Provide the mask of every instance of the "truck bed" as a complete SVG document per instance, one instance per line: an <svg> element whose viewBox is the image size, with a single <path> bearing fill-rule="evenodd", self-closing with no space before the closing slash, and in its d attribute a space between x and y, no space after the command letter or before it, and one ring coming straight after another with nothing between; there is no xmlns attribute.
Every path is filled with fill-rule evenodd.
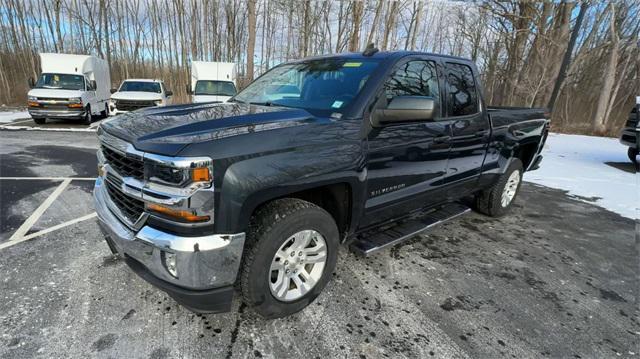
<svg viewBox="0 0 640 359"><path fill-rule="evenodd" d="M527 121L530 120L544 120L549 118L549 114L547 109L543 108L517 107L495 106L487 106L487 109L494 127L498 127L507 126L514 123Z"/></svg>

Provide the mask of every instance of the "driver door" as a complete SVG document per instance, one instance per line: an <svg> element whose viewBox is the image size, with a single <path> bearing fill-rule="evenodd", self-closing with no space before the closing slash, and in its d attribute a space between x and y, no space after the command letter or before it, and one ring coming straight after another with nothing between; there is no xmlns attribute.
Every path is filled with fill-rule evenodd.
<svg viewBox="0 0 640 359"><path fill-rule="evenodd" d="M443 189L443 182L446 172L450 148L451 129L450 122L442 120L442 90L443 86L442 67L436 60L428 57L413 57L396 65L384 84L383 95L379 98L376 108L387 108L396 97L409 96L434 99L435 105L432 118L423 120L407 122L394 122L381 126L373 127L368 136L367 173L367 198L363 217L359 226L365 227L394 218L421 208L431 206L446 200L446 193Z"/></svg>

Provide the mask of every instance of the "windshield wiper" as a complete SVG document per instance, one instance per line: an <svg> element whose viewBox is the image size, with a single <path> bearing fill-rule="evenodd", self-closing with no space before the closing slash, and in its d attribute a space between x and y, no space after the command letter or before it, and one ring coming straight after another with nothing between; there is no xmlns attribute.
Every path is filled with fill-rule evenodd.
<svg viewBox="0 0 640 359"><path fill-rule="evenodd" d="M272 106L272 102L268 101L264 102L250 102L249 104L253 105L266 106Z"/></svg>

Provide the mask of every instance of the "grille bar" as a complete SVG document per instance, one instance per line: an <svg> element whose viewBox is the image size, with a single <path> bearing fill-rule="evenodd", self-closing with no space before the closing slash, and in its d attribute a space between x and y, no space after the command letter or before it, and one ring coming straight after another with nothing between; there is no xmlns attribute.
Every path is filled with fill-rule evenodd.
<svg viewBox="0 0 640 359"><path fill-rule="evenodd" d="M112 201L120 210L132 224L136 222L144 212L144 202L129 196L125 194L115 185L110 182L112 181L105 181L108 194Z"/></svg>
<svg viewBox="0 0 640 359"><path fill-rule="evenodd" d="M140 101L120 100L115 101L115 105L118 110L125 111L132 111L137 110L142 108L151 107L155 106L155 101Z"/></svg>
<svg viewBox="0 0 640 359"><path fill-rule="evenodd" d="M103 145L101 147L106 162L118 172L122 177L133 177L139 180L143 180L144 174L144 165L142 160L131 157L111 149Z"/></svg>

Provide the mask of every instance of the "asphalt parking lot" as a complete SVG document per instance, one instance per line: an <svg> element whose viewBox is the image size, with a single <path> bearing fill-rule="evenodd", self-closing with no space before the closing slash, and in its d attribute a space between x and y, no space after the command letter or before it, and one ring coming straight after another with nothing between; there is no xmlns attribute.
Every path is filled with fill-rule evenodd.
<svg viewBox="0 0 640 359"><path fill-rule="evenodd" d="M201 316L193 314L133 274L122 261L113 258L98 229L92 206L91 192L96 170L95 148L97 144L94 132L0 130L0 357L14 358L103 357L155 358L306 357L376 358L429 357L566 357L579 358L638 357L640 328L636 289L639 285L633 221L566 195L561 191L525 183L513 214L496 220L472 212L396 247L363 260L342 249L333 279L314 305L287 319L264 321L237 300L231 313Z"/></svg>

